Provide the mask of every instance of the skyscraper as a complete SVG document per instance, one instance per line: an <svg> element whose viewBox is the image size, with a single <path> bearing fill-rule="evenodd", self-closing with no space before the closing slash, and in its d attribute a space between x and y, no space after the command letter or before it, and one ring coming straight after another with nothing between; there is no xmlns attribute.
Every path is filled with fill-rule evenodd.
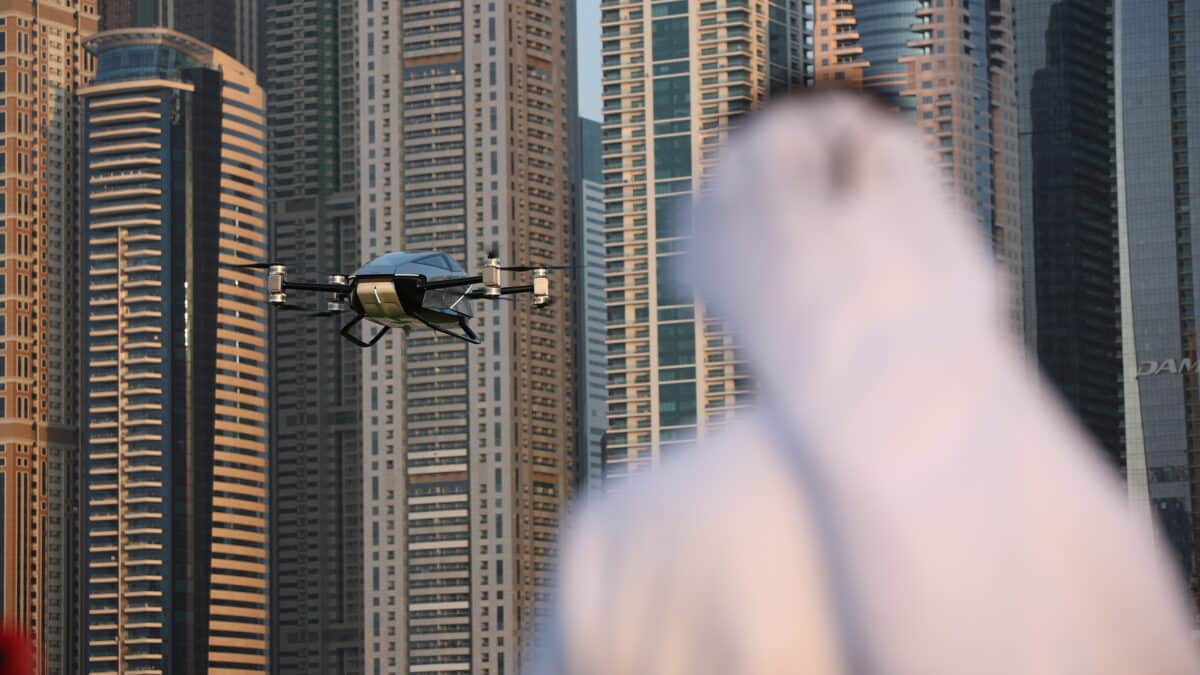
<svg viewBox="0 0 1200 675"><path fill-rule="evenodd" d="M0 511L0 622L27 628L39 645L38 672L71 672L73 605L76 577L75 477L77 418L76 312L79 143L80 124L77 91L90 75L90 61L82 42L97 29L95 0L53 0L7 3L0 11L0 257L0 339Z"/></svg>
<svg viewBox="0 0 1200 675"><path fill-rule="evenodd" d="M816 78L818 83L843 83L876 91L890 97L901 111L910 116L929 140L931 154L953 196L974 212L1002 270L1010 303L1009 319L1015 335L1024 335L1022 242L1018 166L1017 108L1013 43L1013 0L821 0L815 10Z"/></svg>
<svg viewBox="0 0 1200 675"><path fill-rule="evenodd" d="M1200 117L1200 0L1169 0L1153 3L1116 0L1114 46L1117 153L1118 228L1127 481L1134 503L1157 515L1186 575L1197 593L1197 529L1200 525L1200 387L1197 370L1198 264L1193 244L1200 235Z"/></svg>
<svg viewBox="0 0 1200 675"><path fill-rule="evenodd" d="M173 6L171 0L98 0L100 15L100 29L105 30L133 27L142 27L165 26L169 23L171 12Z"/></svg>
<svg viewBox="0 0 1200 675"><path fill-rule="evenodd" d="M1116 212L1115 133L1113 126L1112 3L1089 0L1028 0L1016 15L1017 81L1020 87L1021 206L1027 270L1035 273L1025 281L1027 328L1041 368L1118 467L1122 456L1122 396Z"/></svg>
<svg viewBox="0 0 1200 675"><path fill-rule="evenodd" d="M181 33L161 28L133 28L100 33L87 42L97 59L96 77L85 89L85 226L83 234L83 518L85 567L85 672L264 672L267 667L268 578L267 561L267 315L264 278L235 264L264 259L267 245L264 99L253 73L227 55Z"/></svg>
<svg viewBox="0 0 1200 675"><path fill-rule="evenodd" d="M580 118L576 189L576 255L580 266L575 293L577 338L577 411L580 421L576 434L577 449L575 462L577 487L584 494L596 494L602 490L603 474L603 438L606 430L607 400L605 343L604 228L603 188L601 166L601 125L593 120Z"/></svg>
<svg viewBox="0 0 1200 675"><path fill-rule="evenodd" d="M604 228L606 272L608 411L605 481L614 485L629 474L648 467L750 402L750 376L721 321L675 285L672 270L688 243L688 224L677 214L716 160L717 148L739 116L764 102L770 92L804 85L809 78L807 40L812 3L793 0L755 4L747 0L602 2Z"/></svg>
<svg viewBox="0 0 1200 675"><path fill-rule="evenodd" d="M133 27L165 27L177 30L200 40L230 55L256 73L259 69L259 0L100 0L101 29L106 30Z"/></svg>
<svg viewBox="0 0 1200 675"><path fill-rule="evenodd" d="M295 314L277 313L273 319L272 387L273 399L272 559L273 563L272 632L273 666L277 673L327 675L363 672L362 637L362 493L360 385L360 350L343 340L329 319L294 318ZM265 39L272 48L265 53L263 80L271 119L268 147L272 257L293 264L302 274L348 272L359 267L355 71L356 0L271 0L264 5Z"/></svg>
<svg viewBox="0 0 1200 675"><path fill-rule="evenodd" d="M572 484L576 406L574 302L563 300L539 311L522 302L476 303L475 329L484 342L474 347L425 331L388 335L362 356L364 527L364 655L369 673L469 671L481 675L515 673L531 650L527 641L540 639L560 525ZM361 251L363 261L394 250L438 250L475 269L493 244L507 262L571 263L574 256L571 147L574 130L570 5L565 0L496 2L374 0L361 7L358 21ZM574 287L570 270L555 274L554 283L561 292Z"/></svg>

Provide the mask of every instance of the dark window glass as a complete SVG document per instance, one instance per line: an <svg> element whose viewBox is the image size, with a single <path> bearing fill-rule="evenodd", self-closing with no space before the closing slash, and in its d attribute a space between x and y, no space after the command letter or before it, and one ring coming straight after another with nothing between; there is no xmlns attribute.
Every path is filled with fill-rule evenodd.
<svg viewBox="0 0 1200 675"><path fill-rule="evenodd" d="M659 373L659 380L665 382L670 381L691 380L695 379L695 371L694 367L680 368L662 369Z"/></svg>
<svg viewBox="0 0 1200 675"><path fill-rule="evenodd" d="M689 196L685 194L660 197L655 199L655 219L656 237L660 239L684 236L690 234L690 225L686 220L684 208L686 207Z"/></svg>
<svg viewBox="0 0 1200 675"><path fill-rule="evenodd" d="M657 256L657 270L656 280L658 295L658 304L662 306L685 305L694 303L692 294L684 285L679 282L680 277L679 266L684 258L680 256Z"/></svg>
<svg viewBox="0 0 1200 675"><path fill-rule="evenodd" d="M654 119L666 119L688 117L690 110L690 79L686 76L680 77L667 77L654 79L653 88Z"/></svg>
<svg viewBox="0 0 1200 675"><path fill-rule="evenodd" d="M659 386L660 424L664 426L672 426L696 424L696 405L695 384L690 382L679 383L663 384Z"/></svg>
<svg viewBox="0 0 1200 675"><path fill-rule="evenodd" d="M650 9L650 16L657 17L667 17L673 14L684 14L688 13L688 1L684 0L677 0L672 2L661 2Z"/></svg>
<svg viewBox="0 0 1200 675"><path fill-rule="evenodd" d="M688 57L689 44L688 23L687 16L678 18L655 20L652 25L652 40L653 60L657 61Z"/></svg>
<svg viewBox="0 0 1200 675"><path fill-rule="evenodd" d="M693 322L683 322L685 323L662 324L658 327L659 347L659 364L663 366L686 365L694 364L695 358L695 331Z"/></svg>
<svg viewBox="0 0 1200 675"><path fill-rule="evenodd" d="M691 176L691 136L678 136L677 137L655 138L655 176L657 180Z"/></svg>
<svg viewBox="0 0 1200 675"><path fill-rule="evenodd" d="M686 61L677 61L672 63L660 64L654 64L652 70L654 76L665 75L680 74L689 72L689 63Z"/></svg>
<svg viewBox="0 0 1200 675"><path fill-rule="evenodd" d="M652 16L657 17L682 14L687 14L687 4L686 0L675 0L677 1L656 4L652 6Z"/></svg>

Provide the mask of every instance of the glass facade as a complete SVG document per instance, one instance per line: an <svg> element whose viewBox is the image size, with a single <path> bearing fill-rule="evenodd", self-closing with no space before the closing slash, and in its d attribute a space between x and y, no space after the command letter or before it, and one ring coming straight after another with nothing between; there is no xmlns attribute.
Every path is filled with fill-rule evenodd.
<svg viewBox="0 0 1200 675"><path fill-rule="evenodd" d="M934 17L916 17L921 4L918 0L859 0L856 4L857 30L860 44L870 65L865 68L864 81L879 90L894 97L901 108L910 111L915 110L915 103L911 95L901 96L902 92L908 89L905 63L900 59L921 54L924 48L910 44L915 36L911 29L913 23L931 21ZM839 28L833 27L835 35Z"/></svg>
<svg viewBox="0 0 1200 675"><path fill-rule="evenodd" d="M264 279L234 265L266 258L265 104L250 72L231 58L183 35L159 28L118 34L101 33L88 42L104 78L84 89L85 183L82 290L83 446L84 672L190 671L265 672L267 668L267 335Z"/></svg>
<svg viewBox="0 0 1200 675"><path fill-rule="evenodd" d="M1087 0L1029 0L1016 15L1022 170L1022 223L1030 274L1026 281L1026 307L1030 340L1041 368L1117 467L1123 465L1122 402L1116 213L1112 62L1112 4Z"/></svg>
<svg viewBox="0 0 1200 675"><path fill-rule="evenodd" d="M1192 249L1200 219L1194 206L1200 197L1200 121L1200 40L1200 0L1169 0L1159 3L1115 1L1115 52L1118 207L1127 477L1133 501L1155 514L1193 589L1197 590L1197 497L1200 492L1200 392L1197 381L1197 261Z"/></svg>
<svg viewBox="0 0 1200 675"><path fill-rule="evenodd" d="M272 661L276 672L300 675L356 675L363 672L363 500L360 374L362 351L343 339L334 326L320 325L297 313L275 312L271 318L274 471L272 475ZM357 101L343 89L354 85L358 43L354 33L358 0L269 0L261 4L265 45L262 75L271 117L268 133L270 257L296 265L300 274L320 280L322 274L353 271L363 264L359 254ZM298 296L296 301L319 309L324 298ZM363 139L373 145L379 138Z"/></svg>
<svg viewBox="0 0 1200 675"><path fill-rule="evenodd" d="M95 84L142 78L160 78L172 80L181 78L181 71L199 65L192 56L169 46L151 44L129 46L112 50L99 60L96 74L93 80Z"/></svg>
<svg viewBox="0 0 1200 675"><path fill-rule="evenodd" d="M259 43L259 19L260 3L256 0L98 0L100 6L101 28L107 30L135 27L165 27L173 29L206 43L230 55L253 71L258 71Z"/></svg>
<svg viewBox="0 0 1200 675"><path fill-rule="evenodd" d="M561 521L573 488L579 424L578 304L566 300L579 286L574 270L557 270L551 278L552 289L564 289L563 301L535 311L525 302L476 302L474 324L483 344L469 346L426 331L386 335L361 358L363 522L363 657L367 673L452 672L503 675L520 671L541 633ZM513 264L572 264L576 258L574 172L577 114L574 102L573 2L371 1L357 4L357 126L362 149L358 156L360 222L358 253L364 263L390 251L440 251L474 272L494 245Z"/></svg>
<svg viewBox="0 0 1200 675"><path fill-rule="evenodd" d="M738 376L744 367L725 327L676 282L678 262L687 249L690 230L684 209L694 191L701 188L721 144L741 114L762 104L770 93L806 85L811 78L811 40L812 2L789 0L756 5L745 0L619 2L605 0L602 4L604 126L602 130L608 395L608 431L605 444L605 485L616 489L623 477L651 466L671 450L724 423L728 415L749 403L750 379Z"/></svg>
<svg viewBox="0 0 1200 675"><path fill-rule="evenodd" d="M820 0L816 7L816 80L880 93L927 135L931 157L952 197L976 215L978 227L1005 273L1011 331L1016 336L1024 336L1024 272L1018 158L1017 103L1013 40L1014 0L971 2L956 0Z"/></svg>
<svg viewBox="0 0 1200 675"><path fill-rule="evenodd" d="M584 497L601 493L603 486L603 445L606 422L605 344L604 233L603 191L601 165L601 130L599 122L581 118L577 189L577 232L578 260L583 265L576 300L579 307L577 317L578 327L577 350L580 376L578 414L581 421L577 433L576 474L577 494Z"/></svg>

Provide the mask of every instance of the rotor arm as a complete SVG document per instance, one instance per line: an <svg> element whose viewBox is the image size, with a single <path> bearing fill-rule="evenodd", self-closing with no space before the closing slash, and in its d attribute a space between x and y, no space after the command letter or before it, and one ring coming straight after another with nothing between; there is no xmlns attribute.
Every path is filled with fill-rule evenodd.
<svg viewBox="0 0 1200 675"><path fill-rule="evenodd" d="M347 284L320 283L308 282L296 282L283 280L282 285L282 290L296 290L322 292L341 294L349 292L353 288Z"/></svg>
<svg viewBox="0 0 1200 675"><path fill-rule="evenodd" d="M502 287L498 289L499 295L505 295L523 293L531 293L534 289L533 284L523 285ZM487 289L478 289L467 292L466 297L474 299L485 299L498 297L495 292L491 292Z"/></svg>

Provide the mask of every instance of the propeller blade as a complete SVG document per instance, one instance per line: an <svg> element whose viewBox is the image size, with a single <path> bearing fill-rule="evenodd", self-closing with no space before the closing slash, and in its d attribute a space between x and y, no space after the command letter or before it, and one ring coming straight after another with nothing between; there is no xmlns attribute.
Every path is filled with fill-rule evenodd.
<svg viewBox="0 0 1200 675"><path fill-rule="evenodd" d="M278 265L286 267L290 271L312 271L316 268L309 264L297 262L265 261L256 261L248 263L234 264L232 267L250 269L268 269L269 267Z"/></svg>
<svg viewBox="0 0 1200 675"><path fill-rule="evenodd" d="M493 242L487 253L487 257L490 259L498 259L499 255L499 247L498 242Z"/></svg>

